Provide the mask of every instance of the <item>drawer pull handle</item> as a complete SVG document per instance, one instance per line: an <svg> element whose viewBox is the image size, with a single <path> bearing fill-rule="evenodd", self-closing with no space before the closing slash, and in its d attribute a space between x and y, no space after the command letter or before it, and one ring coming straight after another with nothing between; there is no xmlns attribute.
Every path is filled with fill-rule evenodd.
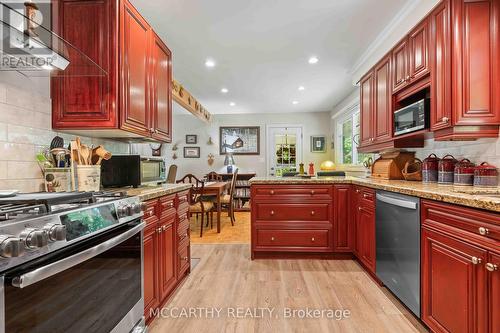
<svg viewBox="0 0 500 333"><path fill-rule="evenodd" d="M311 239L312 242L315 242L315 238L313 236Z"/></svg>
<svg viewBox="0 0 500 333"><path fill-rule="evenodd" d="M172 208L174 207L174 205L171 201L171 203L169 203L169 207Z"/></svg>
<svg viewBox="0 0 500 333"><path fill-rule="evenodd" d="M490 272L493 272L498 270L498 265L490 263L488 263L485 265L486 269Z"/></svg>
<svg viewBox="0 0 500 333"><path fill-rule="evenodd" d="M162 228L160 227L161 228L157 228L157 232L158 234L162 232Z"/></svg>
<svg viewBox="0 0 500 333"><path fill-rule="evenodd" d="M311 211L311 216L314 216L315 215L315 211Z"/></svg>
<svg viewBox="0 0 500 333"><path fill-rule="evenodd" d="M152 216L153 215L153 211L149 211L149 216Z"/></svg>
<svg viewBox="0 0 500 333"><path fill-rule="evenodd" d="M314 195L315 193L314 189L313 191L312 189L310 192L311 195Z"/></svg>
<svg viewBox="0 0 500 333"><path fill-rule="evenodd" d="M273 191L272 189L270 192L271 195L274 195L275 193L274 189Z"/></svg>
<svg viewBox="0 0 500 333"><path fill-rule="evenodd" d="M274 241L276 239L273 237L271 237L271 241Z"/></svg>
<svg viewBox="0 0 500 333"><path fill-rule="evenodd" d="M270 212L271 217L272 216L276 215L275 214L275 213L272 209Z"/></svg>
<svg viewBox="0 0 500 333"><path fill-rule="evenodd" d="M478 232L479 230L479 234L484 235L482 236L487 235L489 234L489 230L488 229L483 227L479 227Z"/></svg>
<svg viewBox="0 0 500 333"><path fill-rule="evenodd" d="M481 259L476 257L472 257L471 260L471 262L475 265L477 265L481 263L482 261Z"/></svg>
<svg viewBox="0 0 500 333"><path fill-rule="evenodd" d="M181 260L188 261L189 258L186 256L181 258L183 259Z"/></svg>

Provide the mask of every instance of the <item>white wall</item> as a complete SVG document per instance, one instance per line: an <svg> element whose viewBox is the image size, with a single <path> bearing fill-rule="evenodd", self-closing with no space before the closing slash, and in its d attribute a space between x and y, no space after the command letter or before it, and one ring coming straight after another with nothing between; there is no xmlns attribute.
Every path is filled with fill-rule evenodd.
<svg viewBox="0 0 500 333"><path fill-rule="evenodd" d="M409 33L412 28L432 10L441 0L411 0L392 21L388 23L386 27L373 42L353 67L352 72L352 81L355 85L361 78L371 68L407 34Z"/></svg>
<svg viewBox="0 0 500 333"><path fill-rule="evenodd" d="M315 163L316 169L322 161L332 158L331 151L330 116L329 112L312 113L272 114L249 114L215 115L211 124L206 124L198 120L191 115L174 115L173 124L173 144L165 145L163 149L163 155L169 164L173 163L178 165L178 176L190 173L201 176L213 170L220 172L225 172L224 161L224 156L219 155L219 126L260 126L260 155L243 156L238 154L233 157L240 172L256 172L259 177L267 175L266 164L266 125L277 124L295 124L303 126L303 156L303 160L306 165L310 162ZM310 135L327 135L327 153L310 153ZM184 146L200 146L202 156L198 159L183 159L183 150ZM185 134L198 134L198 143L194 145L185 145ZM149 145L133 145L132 152L149 154L150 150ZM177 160L172 160L172 145L178 143ZM213 165L209 166L207 160L210 152L216 157ZM208 138L212 136L213 145L207 145Z"/></svg>
<svg viewBox="0 0 500 333"><path fill-rule="evenodd" d="M51 128L51 103L49 91L49 78L27 78L17 73L11 72L0 72L0 189L17 189L23 192L41 191L43 182L42 175L35 158L35 154L45 146L49 146L52 139L56 134ZM102 144L113 153L128 153L129 145L125 143L108 140L101 140L86 138L82 138L84 143ZM73 136L59 134L68 143Z"/></svg>

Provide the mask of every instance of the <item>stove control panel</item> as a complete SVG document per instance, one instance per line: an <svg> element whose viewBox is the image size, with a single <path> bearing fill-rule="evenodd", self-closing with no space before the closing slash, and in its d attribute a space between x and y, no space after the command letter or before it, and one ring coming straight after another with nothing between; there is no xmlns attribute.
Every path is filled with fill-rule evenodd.
<svg viewBox="0 0 500 333"><path fill-rule="evenodd" d="M35 249L43 247L48 244L49 238L47 231L43 229L27 228L20 233L20 237L24 243L27 249Z"/></svg>
<svg viewBox="0 0 500 333"><path fill-rule="evenodd" d="M24 245L21 239L10 235L0 235L0 257L7 258L17 257L21 256L24 252Z"/></svg>

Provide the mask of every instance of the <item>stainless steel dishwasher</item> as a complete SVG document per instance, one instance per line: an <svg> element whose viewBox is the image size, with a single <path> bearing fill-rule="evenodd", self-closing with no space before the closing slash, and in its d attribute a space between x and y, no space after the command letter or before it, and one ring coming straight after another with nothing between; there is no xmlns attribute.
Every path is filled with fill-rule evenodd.
<svg viewBox="0 0 500 333"><path fill-rule="evenodd" d="M383 191L376 191L376 275L416 316L420 317L420 202L419 198Z"/></svg>

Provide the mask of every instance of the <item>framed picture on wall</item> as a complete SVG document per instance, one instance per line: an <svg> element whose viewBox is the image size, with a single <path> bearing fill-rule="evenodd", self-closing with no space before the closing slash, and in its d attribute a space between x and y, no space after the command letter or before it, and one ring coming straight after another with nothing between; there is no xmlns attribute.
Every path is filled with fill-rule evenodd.
<svg viewBox="0 0 500 333"><path fill-rule="evenodd" d="M316 136L311 136L311 152L316 153L322 153L326 152L326 136L324 135L314 135Z"/></svg>
<svg viewBox="0 0 500 333"><path fill-rule="evenodd" d="M234 127L220 127L220 141L220 156L229 153L236 155L260 155L260 126L246 127Z"/></svg>
<svg viewBox="0 0 500 333"><path fill-rule="evenodd" d="M200 158L200 147L184 147L184 158Z"/></svg>
<svg viewBox="0 0 500 333"><path fill-rule="evenodd" d="M187 135L186 136L186 144L196 144L197 142L197 135L189 134Z"/></svg>

